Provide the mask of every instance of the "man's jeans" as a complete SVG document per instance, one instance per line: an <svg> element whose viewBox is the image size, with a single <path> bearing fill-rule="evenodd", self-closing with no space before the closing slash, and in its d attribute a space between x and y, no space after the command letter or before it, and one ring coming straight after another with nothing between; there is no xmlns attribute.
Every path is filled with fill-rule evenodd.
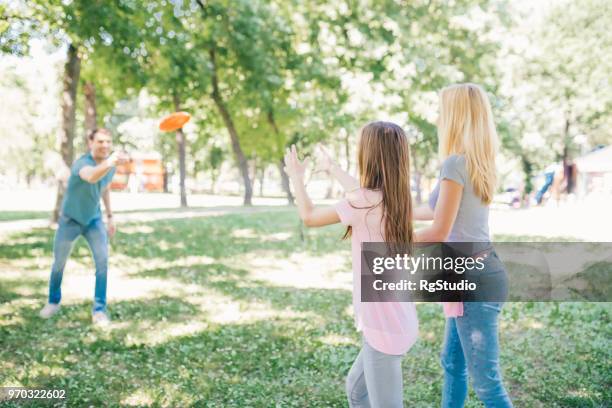
<svg viewBox="0 0 612 408"><path fill-rule="evenodd" d="M95 278L96 276L93 312L106 311L107 272L108 266L108 240L106 228L101 218L96 219L86 226L81 225L75 221L61 214L58 224L58 228L55 235L53 253L54 251L54 262L52 268L49 286L49 303L54 304L60 303L61 297L61 284L65 265L73 247L75 241L81 234L85 237L93 254L96 269Z"/></svg>

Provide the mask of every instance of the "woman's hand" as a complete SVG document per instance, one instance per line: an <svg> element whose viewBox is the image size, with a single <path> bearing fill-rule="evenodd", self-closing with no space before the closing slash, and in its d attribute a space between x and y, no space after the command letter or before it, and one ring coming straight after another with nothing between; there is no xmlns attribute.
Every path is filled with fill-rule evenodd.
<svg viewBox="0 0 612 408"><path fill-rule="evenodd" d="M304 178L305 171L309 164L309 159L307 158L302 161L300 161L297 154L297 150L295 145L292 145L289 150L288 148L284 158L285 166L285 171L292 180L302 182Z"/></svg>

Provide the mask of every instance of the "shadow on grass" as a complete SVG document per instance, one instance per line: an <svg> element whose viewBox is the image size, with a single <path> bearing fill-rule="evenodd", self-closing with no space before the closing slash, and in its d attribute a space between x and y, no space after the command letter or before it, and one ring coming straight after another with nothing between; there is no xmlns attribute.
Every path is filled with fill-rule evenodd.
<svg viewBox="0 0 612 408"><path fill-rule="evenodd" d="M135 277L150 278L171 279L184 283L201 285L203 288L212 289L239 302L249 303L254 301L261 302L278 311L289 309L299 312L313 312L325 318L326 321L336 321L340 318L347 319L343 312L351 303L352 296L350 290L340 289L316 288L299 288L288 286L276 286L264 281L249 278L247 270L242 269L230 268L223 264L214 263L206 265L197 265L186 268L169 268L144 270L130 275Z"/></svg>
<svg viewBox="0 0 612 408"><path fill-rule="evenodd" d="M272 211L253 214L233 214L182 219L164 219L148 222L133 222L119 225L119 232L111 241L112 252L122 254L132 258L173 260L187 256L207 256L217 259L246 253L259 250L274 250L279 252L280 256L288 256L298 250L314 254L325 254L342 248L349 249L348 242L341 242L342 228L337 226L321 230L303 230L294 211ZM5 238L0 250L0 259L12 260L52 256L54 230L44 228L40 228L25 232L14 233ZM91 256L85 240L81 237L77 242L70 258L79 261ZM134 227L146 228L146 232L123 233L122 228L128 231ZM306 240L300 239L303 234Z"/></svg>
<svg viewBox="0 0 612 408"><path fill-rule="evenodd" d="M335 226L323 229L304 229L294 211L289 210L277 211L267 211L263 210L256 213L243 213L197 217L182 219L162 219L149 222L136 222L121 224L118 233L111 242L113 252L136 258L173 260L183 256L203 255L218 259L260 250L271 250L278 251L280 256L288 256L297 250L316 255L326 254L341 249L348 249L348 243L341 240L343 230L341 226ZM45 256L52 257L52 244L54 231L50 229L35 229L28 232L15 233L4 239L5 243L0 248L0 259L10 260ZM574 241L566 237L538 237L511 235L496 235L495 242L517 242L521 241L540 242L557 242ZM84 239L80 239L77 243L71 259L81 260L90 255ZM128 231L134 227L145 227L148 232L137 232L123 233L122 229Z"/></svg>
<svg viewBox="0 0 612 408"><path fill-rule="evenodd" d="M166 260L173 260L180 256L203 255L218 259L260 250L271 250L278 251L280 256L286 257L296 252L296 250L314 254L325 254L341 248L348 248L348 242L341 242L342 230L339 225L325 230L303 230L296 214L287 211L260 213L255 216L251 214L235 214L193 219L158 220L150 223L129 224L125 227L132 225L149 226L153 232L118 235L112 247L130 257L156 257ZM303 233L305 237L304 241L300 238ZM329 234L333 230L336 234Z"/></svg>
<svg viewBox="0 0 612 408"><path fill-rule="evenodd" d="M15 233L4 239L0 248L0 259L9 263L16 260L29 260L45 258L52 260L53 250L53 241L55 231L49 228L37 228L27 232ZM83 237L79 237L75 242L73 249L69 259L81 263L88 262L92 257L89 247L86 241ZM34 266L26 269L38 269L38 267Z"/></svg>
<svg viewBox="0 0 612 408"><path fill-rule="evenodd" d="M264 320L249 324L211 324L191 335L175 337L155 345L129 343L129 338L144 320L158 321L162 317L176 322L195 312L194 306L176 298L163 297L145 301L116 302L112 310L128 324L122 329L106 331L94 330L84 318L90 308L86 302L65 307L57 318L41 322L32 306L21 307L16 312L25 320L21 325L1 327L0 334L3 345L0 355L2 370L1 381L6 384L18 382L27 387L66 389L70 406L122 406L131 401L141 405L187 406L200 404L210 406L267 406L273 400L283 405L297 402L340 407L345 403L342 390L345 375L358 350L352 345L327 345L316 340L318 333L300 324L299 319Z"/></svg>
<svg viewBox="0 0 612 408"><path fill-rule="evenodd" d="M344 379L358 351L356 333L349 344L330 344L321 339L322 330L293 317L246 323L210 324L190 335L173 337L154 345L129 342L143 319L157 320L162 313L167 319L180 320L191 307L179 298L162 297L151 301L126 301L115 304L128 327L105 332L92 329L81 317L90 306L84 302L70 307L57 319L41 323L31 308L23 308L18 312L26 321L19 331L0 331L3 346L0 351L1 381L7 384L19 381L22 386L67 389L69 406L123 406L129 403L141 406L218 406L231 407L280 405L285 406L345 406ZM577 346L583 361L574 355L569 363L563 347L554 347L556 336L539 337L537 350L502 335L502 365L506 367L506 379L517 406L545 407L550 406L576 407L605 406L606 392L602 387L605 382L606 363L600 360L597 367L592 362L604 356L586 354L588 345ZM417 406L439 406L442 374L437 361L441 337L420 340L405 359L405 402ZM429 306L421 315L423 334L433 330L439 337L441 326L438 309ZM523 367L523 381L515 382L515 369ZM533 366L534 353L543 357L542 366ZM543 305L532 309L533 315L549 309ZM573 316L571 309L563 308L562 313L568 319ZM152 312L163 301L168 310ZM475 396L470 392L470 405L477 406ZM596 310L575 317L590 317ZM558 322L560 330L570 321ZM72 320L77 322L68 326L61 323ZM326 334L339 334L333 330L328 330ZM567 370L567 364L572 364L573 370ZM592 386L595 380L600 386Z"/></svg>
<svg viewBox="0 0 612 408"><path fill-rule="evenodd" d="M4 304L16 299L21 298L25 295L27 297L42 293L47 289L47 282L36 278L24 278L26 277L18 279L6 279L4 278L0 279L0 305Z"/></svg>
<svg viewBox="0 0 612 408"><path fill-rule="evenodd" d="M25 232L15 233L3 239L2 245L0 245L0 259L13 260L26 258L30 258L38 256L50 256L52 253L53 230L45 228L39 228Z"/></svg>
<svg viewBox="0 0 612 408"><path fill-rule="evenodd" d="M45 305L46 297L34 296L27 299L32 301L12 306L7 303L4 307L7 313L2 318L20 317L22 321L13 323L4 322L0 328L0 335L4 336L19 331L33 333L53 327L67 328L91 325L91 315L92 301L75 304L62 304L61 308L57 315L47 320L41 319L38 315L39 310ZM181 299L167 296L161 296L154 298L148 299L113 302L109 307L109 313L112 318L121 321L133 321L141 325L146 322L171 321L179 322L187 320L196 315L205 316L198 307ZM14 282L2 280L2 288L0 292L4 298L15 299L25 298L9 289L18 285ZM127 331L137 326L128 326ZM60 326L55 325L60 322Z"/></svg>

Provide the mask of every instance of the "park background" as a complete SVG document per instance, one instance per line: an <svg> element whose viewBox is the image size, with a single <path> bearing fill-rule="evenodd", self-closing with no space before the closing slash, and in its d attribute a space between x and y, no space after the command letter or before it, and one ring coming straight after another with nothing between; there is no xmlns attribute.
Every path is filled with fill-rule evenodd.
<svg viewBox="0 0 612 408"><path fill-rule="evenodd" d="M604 0L566 1L279 1L0 0L0 24L0 386L67 388L69 405L236 406L345 406L344 378L361 345L351 317L350 244L341 240L341 227L305 231L297 216L281 161L284 149L294 142L307 155L318 142L327 145L344 168L356 175L356 144L360 126L376 118L400 123L410 137L414 201L425 202L437 174L437 92L448 84L467 81L479 83L490 93L502 147L499 156L500 187L491 213L490 228L496 241L610 241L612 192L612 33L612 3ZM507 303L501 322L502 368L516 407L608 407L612 400L610 304L582 302ZM112 201L119 232L111 242L108 297L112 324L106 332L94 329L89 322L94 267L84 240L78 243L64 275L62 312L56 320L42 321L36 316L45 299L52 254L53 224L67 168L86 149L85 134L97 126L112 130L115 148L128 151L134 160L134 173L116 181ZM404 360L405 400L409 406L439 406L442 373L438 360L444 322L438 305L420 304L421 339ZM334 203L342 190L323 173L312 171L307 186L319 204ZM157 129L161 117L176 110L188 111L193 119L178 133L162 133ZM142 168L146 159L162 169L148 175ZM467 407L479 406L472 392Z"/></svg>

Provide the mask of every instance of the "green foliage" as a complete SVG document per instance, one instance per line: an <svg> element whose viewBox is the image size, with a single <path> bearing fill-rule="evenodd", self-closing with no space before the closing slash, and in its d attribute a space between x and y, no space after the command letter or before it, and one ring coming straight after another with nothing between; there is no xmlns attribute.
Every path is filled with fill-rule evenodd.
<svg viewBox="0 0 612 408"><path fill-rule="evenodd" d="M386 12L392 22L387 24L392 35L381 35L388 45L384 60L386 68L381 75L389 95L398 95L402 101L393 107L393 111L407 114L408 123L417 133L415 146L420 161L418 169L424 172L437 150L437 135L431 114L423 110L424 101L430 112L437 102L435 95L442 87L459 82L477 82L495 94L499 79L496 69L496 57L499 44L490 38L489 33L504 21L505 9L496 7L497 2L487 1L475 2L471 1L437 2L415 2L406 7L393 4L387 5Z"/></svg>
<svg viewBox="0 0 612 408"><path fill-rule="evenodd" d="M28 54L29 49L29 40L34 23L23 9L16 7L11 7L11 4L2 3L0 6L0 53L10 54L23 56Z"/></svg>
<svg viewBox="0 0 612 408"><path fill-rule="evenodd" d="M96 84L98 113L108 123L118 118L111 116L119 100L134 98L143 87L155 98L150 114L157 117L179 108L193 112L197 128L189 141L187 156L194 160L213 135L223 134L225 126L211 98L213 73L218 80L220 94L235 125L242 149L247 157L263 165L277 163L288 144L296 143L307 151L316 142L351 145L355 142L353 134L360 125L382 114L396 115L412 136L416 171L433 176L437 138L434 123L438 90L453 82L471 81L481 83L490 92L504 150L512 156L530 158L534 172L549 163L567 147L579 152L578 135L586 135L586 146L609 143L612 105L609 80L611 47L609 2L602 0L552 2L543 20L526 33L527 50L515 49L511 44L523 18L510 2L493 0L419 1L402 2L355 0L325 1L273 0L205 1L125 0L109 2L36 0L0 5L0 51L17 55L26 55L30 38L45 38L57 45L75 44L82 59L82 80ZM380 109L369 106L353 107L344 78L364 75L372 86L383 91L384 101ZM171 137L159 141L166 160L174 160ZM514 83L510 91L502 87L503 65L507 63ZM545 144L530 143L533 135L544 137ZM344 141L337 137L338 132L349 135Z"/></svg>
<svg viewBox="0 0 612 408"><path fill-rule="evenodd" d="M218 170L223 162L226 152L221 148L217 146L212 146L209 152L207 163L207 167L213 170Z"/></svg>
<svg viewBox="0 0 612 408"><path fill-rule="evenodd" d="M521 72L520 81L528 81L532 88L530 108L535 112L535 120L527 126L530 130L540 132L546 141L546 148L553 150L559 159L566 147L571 157L580 154L579 142L588 147L601 143L607 144L612 142L609 130L612 117L612 94L610 90L610 73L612 69L611 59L603 56L612 54L612 35L609 28L612 23L612 5L606 0L589 0L579 3L568 1L556 2L546 15L543 22L532 34L530 40L537 46ZM577 135L587 136L585 141L578 141Z"/></svg>
<svg viewBox="0 0 612 408"><path fill-rule="evenodd" d="M48 168L45 164L47 153L53 149L55 140L52 134L40 132L33 132L31 139L32 144L27 146L10 149L8 156L12 165L25 179L28 184L37 177L44 179L53 175L52 169Z"/></svg>

